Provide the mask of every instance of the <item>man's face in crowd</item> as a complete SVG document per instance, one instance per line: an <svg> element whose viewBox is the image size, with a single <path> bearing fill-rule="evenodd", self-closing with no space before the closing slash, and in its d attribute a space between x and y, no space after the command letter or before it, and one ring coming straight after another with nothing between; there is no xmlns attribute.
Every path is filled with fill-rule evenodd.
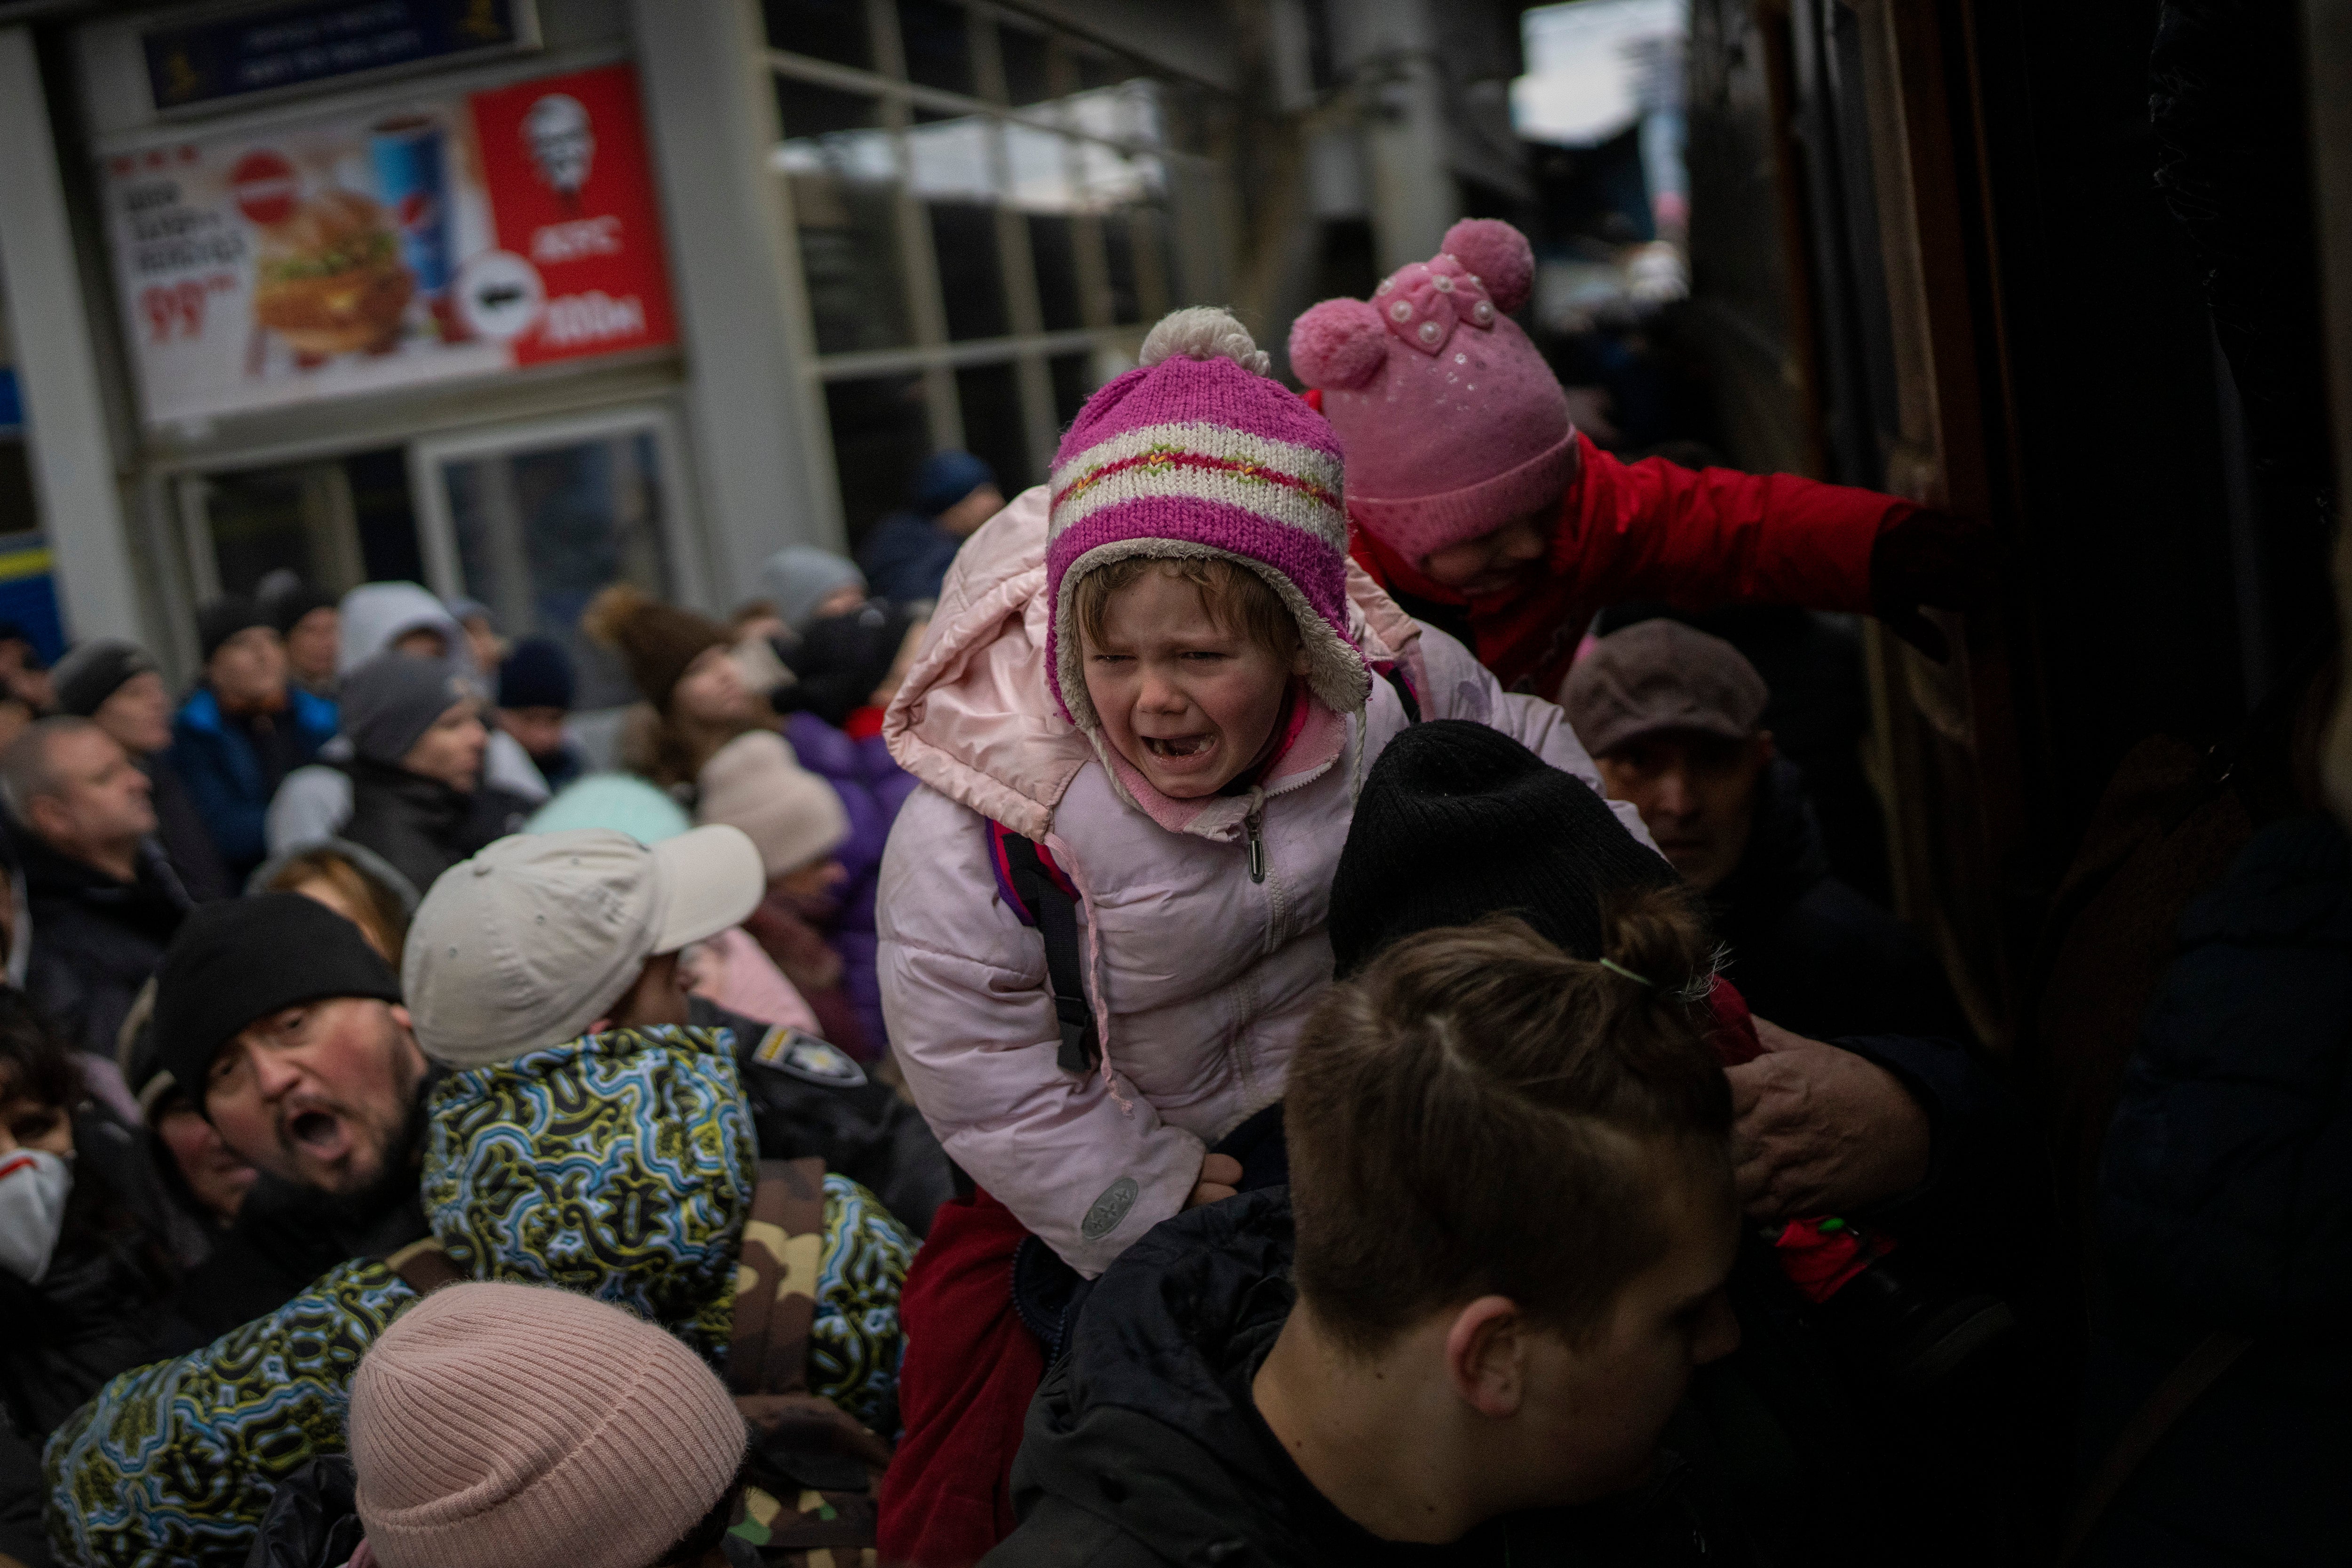
<svg viewBox="0 0 2352 1568"><path fill-rule="evenodd" d="M1524 1507L1575 1505L1639 1485L1654 1462L1657 1442L1694 1370L1730 1352L1739 1342L1740 1330L1722 1290L1738 1247L1738 1215L1727 1181L1674 1180L1662 1207L1671 1239L1664 1257L1623 1289L1608 1318L1581 1339L1535 1328L1522 1331L1525 1349L1518 1431L1510 1451L1524 1455L1528 1472L1517 1479Z"/></svg>
<svg viewBox="0 0 2352 1568"><path fill-rule="evenodd" d="M1473 600L1508 595L1542 573L1549 552L1552 521L1557 518L1560 504L1556 500L1515 518L1489 532L1433 552L1422 561L1422 572L1438 584Z"/></svg>
<svg viewBox="0 0 2352 1568"><path fill-rule="evenodd" d="M28 804L33 826L61 849L70 853L126 847L156 829L156 819L151 802L151 784L116 741L97 728L57 735L48 742L47 763L54 788Z"/></svg>
<svg viewBox="0 0 2352 1568"><path fill-rule="evenodd" d="M170 747L171 741L169 696L160 674L146 670L129 679L100 704L91 717L105 731L134 756L147 756Z"/></svg>
<svg viewBox="0 0 2352 1568"><path fill-rule="evenodd" d="M306 613L284 637L288 660L296 677L314 685L334 676L338 654L339 612L332 606L323 606Z"/></svg>
<svg viewBox="0 0 2352 1568"><path fill-rule="evenodd" d="M564 739L563 728L567 716L565 709L549 706L498 709L499 724L522 746L526 752L536 758L552 756L562 749Z"/></svg>
<svg viewBox="0 0 2352 1568"><path fill-rule="evenodd" d="M446 658L449 654L449 642L442 631L429 627L416 627L403 633L390 644L391 650L407 657L433 659Z"/></svg>
<svg viewBox="0 0 2352 1568"><path fill-rule="evenodd" d="M1758 782L1775 753L1769 731L1738 740L1696 731L1665 731L1634 738L1595 760L1609 797L1633 804L1664 857L1697 891L1711 892L1737 868L1750 837Z"/></svg>
<svg viewBox="0 0 2352 1568"><path fill-rule="evenodd" d="M233 710L272 709L283 700L288 659L281 637L268 626L245 628L221 644L206 665L207 679L220 700Z"/></svg>
<svg viewBox="0 0 2352 1568"><path fill-rule="evenodd" d="M405 1141L425 1066L404 1008L373 999L340 997L299 1004L256 1021L224 1047L213 1063L205 1090L206 1113L230 1150L265 1172L310 1188L335 1194L363 1193L385 1178L393 1163L406 1156Z"/></svg>
<svg viewBox="0 0 2352 1568"><path fill-rule="evenodd" d="M461 793L470 793L478 787L488 738L476 703L470 698L450 705L412 746L400 763L408 772L440 782Z"/></svg>

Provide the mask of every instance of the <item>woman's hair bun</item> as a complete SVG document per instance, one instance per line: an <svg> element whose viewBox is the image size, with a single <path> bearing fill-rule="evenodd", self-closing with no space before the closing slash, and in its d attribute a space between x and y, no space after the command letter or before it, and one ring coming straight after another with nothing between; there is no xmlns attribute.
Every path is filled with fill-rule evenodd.
<svg viewBox="0 0 2352 1568"><path fill-rule="evenodd" d="M1368 383L1383 364L1390 337L1377 310L1369 302L1353 298L1325 300L1304 312L1292 326L1288 345L1291 372L1307 386L1326 389L1355 389Z"/></svg>
<svg viewBox="0 0 2352 1568"><path fill-rule="evenodd" d="M1226 309L1198 305L1179 310L1162 318L1148 333L1139 355L1139 363L1148 368L1177 356L1200 360L1228 359L1257 375L1271 374L1271 357L1257 346L1247 328Z"/></svg>
<svg viewBox="0 0 2352 1568"><path fill-rule="evenodd" d="M1507 313L1518 310L1530 297L1534 274L1534 258L1529 242L1516 227L1501 220L1475 218L1458 221L1446 232L1440 251L1452 256L1476 276L1497 310Z"/></svg>

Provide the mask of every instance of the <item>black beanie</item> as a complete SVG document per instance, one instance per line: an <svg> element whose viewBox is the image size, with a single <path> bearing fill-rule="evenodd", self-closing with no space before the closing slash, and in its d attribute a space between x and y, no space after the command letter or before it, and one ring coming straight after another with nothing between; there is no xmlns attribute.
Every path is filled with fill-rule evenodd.
<svg viewBox="0 0 2352 1568"><path fill-rule="evenodd" d="M1601 956L1602 903L1616 892L1674 884L1678 876L1664 859L1634 838L1591 788L1497 731L1466 721L1443 720L1414 725L1390 744L1374 764L1362 791L1332 885L1329 929L1339 976L1349 977L1387 945L1419 931L1469 924L1496 913L1517 914L1565 952L1588 960Z"/></svg>
<svg viewBox="0 0 2352 1568"><path fill-rule="evenodd" d="M254 627L270 626L270 622L251 600L238 595L227 595L206 604L197 612L196 622L201 659L207 663L223 643L241 632Z"/></svg>
<svg viewBox="0 0 2352 1568"><path fill-rule="evenodd" d="M290 634L302 619L317 610L338 608L340 597L296 579L291 582L279 584L277 592L265 595L258 603L260 610L281 634Z"/></svg>
<svg viewBox="0 0 2352 1568"><path fill-rule="evenodd" d="M369 946L357 925L304 895L286 891L201 904L185 918L163 954L157 974L153 1023L156 1059L201 1108L211 1063L223 1047L255 1021L299 1003L339 997L365 997L396 1004L403 1000L398 980L386 962Z"/></svg>
<svg viewBox="0 0 2352 1568"><path fill-rule="evenodd" d="M569 710L574 704L575 680L572 661L561 645L544 637L529 637L518 641L499 668L497 706L507 709L553 708Z"/></svg>
<svg viewBox="0 0 2352 1568"><path fill-rule="evenodd" d="M58 712L79 717L91 717L107 700L135 676L158 670L154 660L136 645L120 639L103 638L76 646L51 671Z"/></svg>
<svg viewBox="0 0 2352 1568"><path fill-rule="evenodd" d="M905 640L910 618L902 608L878 599L868 601L854 611L813 622L801 642L782 654L797 682L774 692L771 701L779 712L808 710L838 728L856 710L868 705L872 694L889 672Z"/></svg>

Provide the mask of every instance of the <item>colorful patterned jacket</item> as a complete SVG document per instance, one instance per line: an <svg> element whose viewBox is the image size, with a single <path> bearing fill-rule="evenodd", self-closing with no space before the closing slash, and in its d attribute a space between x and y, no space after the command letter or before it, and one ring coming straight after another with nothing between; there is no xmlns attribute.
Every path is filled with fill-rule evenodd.
<svg viewBox="0 0 2352 1568"><path fill-rule="evenodd" d="M627 1307L678 1335L723 1372L744 1228L758 1157L726 1031L664 1028L613 1031L444 1079L432 1093L422 1194L437 1241L467 1277L559 1285ZM50 1542L58 1563L97 1568L242 1563L277 1483L316 1456L342 1452L348 1381L361 1356L418 1294L383 1260L341 1263L284 1307L188 1355L121 1374L54 1434L46 1450ZM824 1179L824 1233L810 1357L812 1388L870 1425L888 1418L900 1354L898 1295L915 1242L862 1186L833 1175Z"/></svg>

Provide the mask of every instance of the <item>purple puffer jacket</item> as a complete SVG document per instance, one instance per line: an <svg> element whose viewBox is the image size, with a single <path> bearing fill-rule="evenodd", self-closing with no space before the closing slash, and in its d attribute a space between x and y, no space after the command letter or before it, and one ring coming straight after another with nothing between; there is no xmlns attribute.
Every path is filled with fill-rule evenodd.
<svg viewBox="0 0 2352 1568"><path fill-rule="evenodd" d="M848 874L828 936L844 963L843 984L856 1009L868 1044L878 1054L887 1047L877 978L875 901L882 858L898 811L919 784L892 757L880 735L858 742L810 712L795 712L787 719L783 731L801 765L826 778L842 800L851 828L836 857Z"/></svg>

